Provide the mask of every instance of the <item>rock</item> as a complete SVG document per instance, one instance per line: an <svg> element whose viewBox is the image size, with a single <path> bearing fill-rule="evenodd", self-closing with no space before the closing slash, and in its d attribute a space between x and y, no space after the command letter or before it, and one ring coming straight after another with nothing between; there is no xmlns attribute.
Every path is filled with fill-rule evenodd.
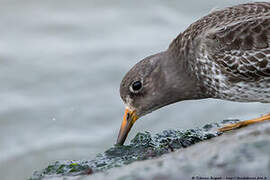
<svg viewBox="0 0 270 180"><path fill-rule="evenodd" d="M260 123L226 133L216 138L211 138L220 135L216 131L217 127L223 126L224 123L228 123L228 121L224 121L220 124L209 124L200 129L195 129L184 131L169 130L152 136L148 133L139 133L128 146L117 146L96 157L96 159L85 162L78 161L78 165L82 166L82 169L78 168L72 172L67 168L70 163L58 162L57 166L49 166L52 171L46 171L48 167L44 170L34 175L31 179L76 179L80 180L103 179L128 179L132 180L165 179L197 179L211 179L211 177L218 179L239 179L260 177L264 179L266 177L270 178L270 122ZM89 176L85 176L88 168L95 174ZM59 167L65 170L59 173ZM151 159L144 161L138 160ZM111 168L121 166L120 168Z"/></svg>

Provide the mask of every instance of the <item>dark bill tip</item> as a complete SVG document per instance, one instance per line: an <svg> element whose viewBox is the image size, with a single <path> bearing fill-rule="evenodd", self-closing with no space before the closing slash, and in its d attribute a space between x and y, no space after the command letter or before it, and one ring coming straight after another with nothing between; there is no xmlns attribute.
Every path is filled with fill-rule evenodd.
<svg viewBox="0 0 270 180"><path fill-rule="evenodd" d="M119 132L117 140L116 145L123 145L127 137L130 130L135 122L138 118L135 112L133 111L128 110L130 109L126 109L125 112L121 126Z"/></svg>

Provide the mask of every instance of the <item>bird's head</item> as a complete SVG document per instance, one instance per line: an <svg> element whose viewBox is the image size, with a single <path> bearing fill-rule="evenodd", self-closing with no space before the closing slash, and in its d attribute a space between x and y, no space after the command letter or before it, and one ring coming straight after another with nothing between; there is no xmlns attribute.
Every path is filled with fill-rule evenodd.
<svg viewBox="0 0 270 180"><path fill-rule="evenodd" d="M126 109L117 140L117 144L123 144L131 128L135 122L138 118L164 106L178 101L183 100L188 96L185 90L191 84L188 81L188 75L179 75L179 71L183 68L182 65L178 65L176 61L172 60L172 57L168 56L166 51L148 57L144 59L135 65L124 77L120 85L120 94L123 101L126 106Z"/></svg>
<svg viewBox="0 0 270 180"><path fill-rule="evenodd" d="M164 82L164 76L162 73L160 61L163 55L160 53L146 58L141 61L134 66L124 77L120 85L120 95L123 101L126 106L126 108L124 116L117 140L117 144L123 144L126 138L128 133L135 122L138 118L156 109L160 106L160 96L162 96L161 91L164 88L162 82Z"/></svg>

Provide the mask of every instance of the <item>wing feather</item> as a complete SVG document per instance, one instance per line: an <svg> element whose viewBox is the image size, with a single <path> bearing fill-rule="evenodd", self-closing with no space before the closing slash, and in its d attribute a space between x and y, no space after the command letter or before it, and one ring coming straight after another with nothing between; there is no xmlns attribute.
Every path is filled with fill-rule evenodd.
<svg viewBox="0 0 270 180"><path fill-rule="evenodd" d="M233 23L220 28L208 31L205 35L205 41L206 49L208 52L209 58L213 59L218 64L223 67L225 73L240 80L253 81L264 78L270 78L270 15L265 17L257 17L249 19L243 21L233 22Z"/></svg>

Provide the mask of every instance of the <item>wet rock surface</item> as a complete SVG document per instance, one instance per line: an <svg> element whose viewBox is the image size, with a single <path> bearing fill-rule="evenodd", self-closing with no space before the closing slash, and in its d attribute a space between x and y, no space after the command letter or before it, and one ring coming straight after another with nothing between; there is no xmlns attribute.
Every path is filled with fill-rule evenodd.
<svg viewBox="0 0 270 180"><path fill-rule="evenodd" d="M224 124L236 122L238 120L225 120L220 123L208 124L202 128L186 130L187 131L167 130L152 136L149 132L138 133L129 145L112 147L92 160L80 161L72 161L56 162L41 171L35 172L31 179L81 179L85 180L90 179L143 179L178 179L182 176L182 179L201 178L205 178L213 176L225 178L242 177L246 176L255 177L270 178L270 122L261 123L226 133L217 138L212 138L221 135L216 130L220 127L224 126ZM140 160L152 159L147 161L140 161ZM156 158L164 154L164 157ZM211 139L207 141L204 140Z"/></svg>

